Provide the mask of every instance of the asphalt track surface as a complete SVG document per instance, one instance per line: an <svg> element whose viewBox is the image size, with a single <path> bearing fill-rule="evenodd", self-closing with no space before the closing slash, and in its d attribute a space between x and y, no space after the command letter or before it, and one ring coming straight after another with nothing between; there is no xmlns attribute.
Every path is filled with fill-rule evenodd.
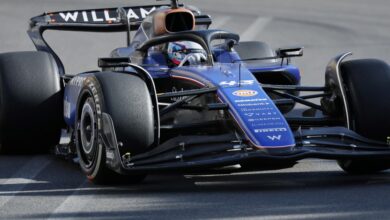
<svg viewBox="0 0 390 220"><path fill-rule="evenodd" d="M368 176L350 176L343 173L334 161L316 160L304 160L293 168L284 170L226 175L193 176L173 175L151 175L140 185L97 186L89 183L76 165L49 155L37 155L33 156L0 156L0 219L221 219L264 219L268 220L281 219L390 219L390 172ZM343 52L350 51L354 52L354 58L380 58L390 63L390 2L386 0L278 0L248 1L218 0L207 1L195 0L186 2L197 6L212 15L215 21L214 27L230 30L240 34L244 40L260 40L269 42L274 48L299 45L305 46L305 57L293 60L303 70L303 84L322 85L325 67L330 58ZM0 52L31 50L35 49L25 33L29 18L44 11L86 8L110 7L123 5L153 3L153 1L79 0L0 0ZM107 56L112 48L124 45L124 34L80 34L59 32L46 34L48 38L65 62L68 73L76 73L83 70L96 69L96 58Z"/></svg>

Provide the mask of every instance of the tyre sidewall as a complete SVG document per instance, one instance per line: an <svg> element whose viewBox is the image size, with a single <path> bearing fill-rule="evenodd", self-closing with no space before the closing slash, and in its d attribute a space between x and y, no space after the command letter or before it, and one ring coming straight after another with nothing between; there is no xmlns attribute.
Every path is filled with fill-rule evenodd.
<svg viewBox="0 0 390 220"><path fill-rule="evenodd" d="M107 169L105 166L105 149L99 134L103 133L102 132L102 122L103 95L98 82L95 77L88 77L84 82L83 87L81 91L80 96L77 107L76 122L76 146L78 157L79 155L81 169L87 174L88 179L93 180L98 178L99 173L103 172ZM96 124L95 135L96 139L92 148L94 148L96 156L93 164L90 168L82 158L83 153L83 149L80 137L80 121L81 111L84 105L88 98L92 98L93 102L93 106L92 106L95 111L95 116L94 114Z"/></svg>
<svg viewBox="0 0 390 220"><path fill-rule="evenodd" d="M343 62L340 68L345 85L348 103L351 112L351 129L363 136L375 140L384 142L386 138L385 132L389 130L389 124L390 120L388 114L390 91L388 87L390 76L389 66L383 61L372 59L366 59L364 60L354 60ZM368 174L382 171L390 168L390 161L381 159L374 160L372 159L347 159L338 161L339 166L345 171L351 174ZM380 96L384 101L378 101L374 98Z"/></svg>
<svg viewBox="0 0 390 220"><path fill-rule="evenodd" d="M123 183L130 184L135 184L141 182L146 176L146 174L131 174L127 175L127 178L109 169L106 165L106 152L105 147L101 138L101 134L103 133L102 122L102 114L106 109L103 93L101 86L98 80L95 76L87 76L83 84L77 105L76 113L76 146L77 152L79 159L80 166L83 172L86 173L88 179L93 182L99 184ZM91 167L87 167L87 164L81 159L82 151L82 146L81 146L79 126L81 113L83 108L84 104L88 98L92 98L94 103L93 109L95 110L96 132L97 138L94 145L97 154L95 163Z"/></svg>

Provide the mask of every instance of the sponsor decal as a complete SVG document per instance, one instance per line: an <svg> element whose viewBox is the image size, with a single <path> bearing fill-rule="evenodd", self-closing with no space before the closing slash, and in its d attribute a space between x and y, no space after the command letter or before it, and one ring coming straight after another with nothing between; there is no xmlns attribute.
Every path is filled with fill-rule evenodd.
<svg viewBox="0 0 390 220"><path fill-rule="evenodd" d="M111 151L107 150L106 153L106 158L110 160L113 160L115 156L113 151Z"/></svg>
<svg viewBox="0 0 390 220"><path fill-rule="evenodd" d="M87 10L62 12L51 14L49 13L50 18L52 23L109 23L118 22L118 14L117 9L109 9L111 10L103 9L98 9L94 10ZM132 8L124 8L128 19L137 20L135 21L142 20L145 18L151 13L156 10L156 7L147 7L141 8L136 7Z"/></svg>
<svg viewBox="0 0 390 220"><path fill-rule="evenodd" d="M223 81L218 85L223 86L234 86L243 85L241 86L246 85L253 85L255 81L253 80L241 80L240 83L237 81Z"/></svg>
<svg viewBox="0 0 390 220"><path fill-rule="evenodd" d="M284 132L289 131L285 128L267 128L263 129L256 129L254 130L256 134L257 133L264 133L279 132Z"/></svg>
<svg viewBox="0 0 390 220"><path fill-rule="evenodd" d="M251 116L247 115L248 116L250 117L254 115L257 116L262 116L262 117L266 116L270 116L274 115L274 116L278 114L275 112L269 112L255 113L251 113L250 111ZM247 114L246 112L245 115Z"/></svg>
<svg viewBox="0 0 390 220"><path fill-rule="evenodd" d="M276 122L270 121L266 123L252 123L251 126L254 127L264 127L279 126L285 126L285 124L281 122Z"/></svg>
<svg viewBox="0 0 390 220"><path fill-rule="evenodd" d="M91 80L92 79L87 79L87 85L91 90L93 94L94 101L95 101L96 112L99 116L100 115L102 114L100 100L98 91L94 84ZM102 125L100 117L98 117L97 126L100 131Z"/></svg>
<svg viewBox="0 0 390 220"><path fill-rule="evenodd" d="M243 107L258 106L262 106L267 105L266 101L265 103L263 102L259 102L257 103L246 103L238 104L238 107Z"/></svg>
<svg viewBox="0 0 390 220"><path fill-rule="evenodd" d="M74 77L70 82L69 85L79 87L81 87L85 79L84 77L79 77L78 76Z"/></svg>
<svg viewBox="0 0 390 220"><path fill-rule="evenodd" d="M174 102L178 101L183 100L189 97L187 96L183 96L181 97L173 97L172 96L171 101L176 101ZM172 87L171 91L172 93L176 93L179 92L184 91L184 88L181 88L179 91L176 87Z"/></svg>
<svg viewBox="0 0 390 220"><path fill-rule="evenodd" d="M260 111L269 110L271 111L275 109L271 108L267 108L269 109L265 108L248 108L244 107L240 109L242 112L253 112ZM264 103L264 105L269 105L269 103Z"/></svg>
<svg viewBox="0 0 390 220"><path fill-rule="evenodd" d="M236 103L251 102L257 102L264 101L268 101L268 99L244 99L240 100L235 100Z"/></svg>
<svg viewBox="0 0 390 220"><path fill-rule="evenodd" d="M248 119L248 122L252 122L263 121L277 121L282 119L279 117L263 117L261 118L256 118ZM252 117L253 115L256 116L260 116L260 114L253 114L252 112Z"/></svg>
<svg viewBox="0 0 390 220"><path fill-rule="evenodd" d="M69 103L66 99L64 102L64 114L65 118L68 118L68 120L71 116L71 106L70 101Z"/></svg>
<svg viewBox="0 0 390 220"><path fill-rule="evenodd" d="M232 93L234 96L243 97L249 97L254 96L258 94L258 92L254 90L239 90L235 91Z"/></svg>
<svg viewBox="0 0 390 220"><path fill-rule="evenodd" d="M280 141L282 136L283 135L275 135L271 136L267 136L267 138L273 141L278 140Z"/></svg>
<svg viewBox="0 0 390 220"><path fill-rule="evenodd" d="M272 111L276 110L274 108L266 107L261 107L259 108L241 108L242 111Z"/></svg>

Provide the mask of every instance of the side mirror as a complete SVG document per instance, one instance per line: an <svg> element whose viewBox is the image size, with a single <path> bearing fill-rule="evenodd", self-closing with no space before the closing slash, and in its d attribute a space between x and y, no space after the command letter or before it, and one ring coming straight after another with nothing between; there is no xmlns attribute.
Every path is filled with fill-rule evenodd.
<svg viewBox="0 0 390 220"><path fill-rule="evenodd" d="M295 47L291 48L280 48L277 52L280 58L297 57L303 56L303 51L304 47Z"/></svg>
<svg viewBox="0 0 390 220"><path fill-rule="evenodd" d="M239 43L235 40L231 39L229 39L228 41L227 39L226 45L228 50L231 51L232 51L232 48Z"/></svg>
<svg viewBox="0 0 390 220"><path fill-rule="evenodd" d="M106 71L111 69L120 68L124 68L128 66L131 62L130 58L126 57L120 57L116 58L99 58L98 61L98 67L102 68L103 71Z"/></svg>

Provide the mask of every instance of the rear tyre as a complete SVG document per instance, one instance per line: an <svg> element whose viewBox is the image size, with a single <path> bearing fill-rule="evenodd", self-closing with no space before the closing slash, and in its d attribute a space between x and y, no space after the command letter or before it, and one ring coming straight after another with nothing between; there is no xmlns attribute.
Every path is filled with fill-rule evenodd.
<svg viewBox="0 0 390 220"><path fill-rule="evenodd" d="M151 102L151 97L144 81L137 76L129 74L119 73L97 73L93 76L87 77L84 83L79 102L79 107L77 113L76 146L81 168L86 174L88 179L97 184L130 183L140 183L146 176L146 174L122 175L115 172L106 166L106 150L101 138L103 134L102 125L102 113L106 113L110 115L113 121L118 142L121 142L120 153L122 154L130 152L132 156L140 153L145 152L154 140L153 108Z"/></svg>
<svg viewBox="0 0 390 220"><path fill-rule="evenodd" d="M62 94L58 68L53 58L50 54L43 52L16 52L0 54L0 149L1 153L29 153L46 152L49 148L59 143L60 131L64 123L62 113L63 109Z"/></svg>
<svg viewBox="0 0 390 220"><path fill-rule="evenodd" d="M390 135L390 118L389 114L390 110L390 69L388 64L382 61L373 59L364 59L362 60L354 60L345 62L341 64L340 68L346 89L348 103L350 108L351 122L351 129L368 138L380 141L385 142ZM373 160L368 159L364 160L339 160L337 164L345 171L352 174L367 174L382 171L390 168L390 161L382 160Z"/></svg>

